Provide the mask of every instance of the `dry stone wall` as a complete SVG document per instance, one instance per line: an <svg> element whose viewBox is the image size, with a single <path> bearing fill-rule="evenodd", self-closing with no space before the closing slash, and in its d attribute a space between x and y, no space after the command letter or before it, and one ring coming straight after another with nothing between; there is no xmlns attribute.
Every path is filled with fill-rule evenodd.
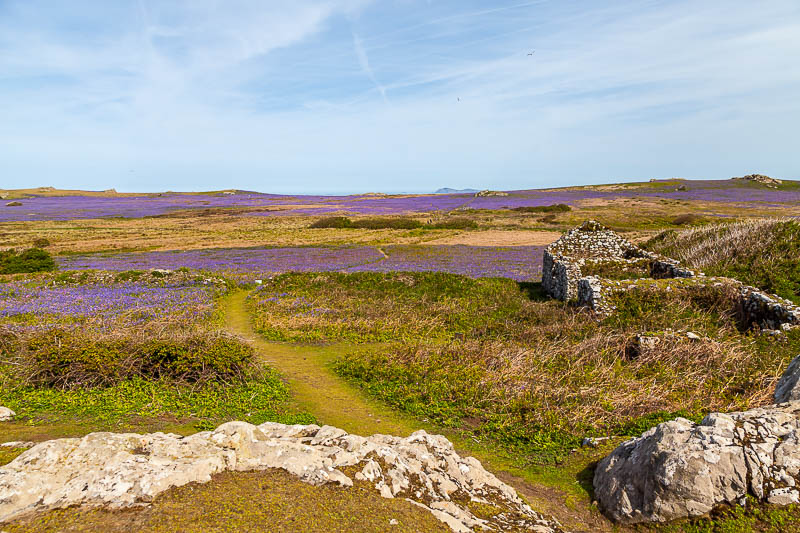
<svg viewBox="0 0 800 533"><path fill-rule="evenodd" d="M587 307L601 314L613 313L614 308L608 301L612 293L654 285L654 280L675 280L676 288L680 286L734 284L739 294L737 309L743 327L756 325L765 330L780 330L800 325L800 307L775 295L771 295L733 279L709 277L682 266L676 261L642 249L594 221L588 221L579 227L569 231L544 250L542 287L551 297ZM585 275L584 270L592 271L599 265L611 265L628 266L646 262L650 277L640 279L612 280L594 275Z"/></svg>

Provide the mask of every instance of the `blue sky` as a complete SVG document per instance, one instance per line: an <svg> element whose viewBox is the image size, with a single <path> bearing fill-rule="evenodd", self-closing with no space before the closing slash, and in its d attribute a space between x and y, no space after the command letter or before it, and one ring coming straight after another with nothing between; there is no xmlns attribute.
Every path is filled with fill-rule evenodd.
<svg viewBox="0 0 800 533"><path fill-rule="evenodd" d="M723 178L755 172L800 179L797 130L800 123L800 1L590 1L296 0L286 1L198 0L80 1L0 0L0 187L116 188L120 191L242 189L287 193L430 191L443 186L511 189L639 180L655 177Z"/></svg>

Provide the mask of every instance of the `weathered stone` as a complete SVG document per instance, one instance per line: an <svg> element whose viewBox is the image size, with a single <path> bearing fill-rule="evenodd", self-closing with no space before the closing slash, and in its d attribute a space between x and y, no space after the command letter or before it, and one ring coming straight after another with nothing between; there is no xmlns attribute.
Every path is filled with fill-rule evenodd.
<svg viewBox="0 0 800 533"><path fill-rule="evenodd" d="M750 494L763 501L782 505L799 500L800 492L796 487L800 478L800 403L791 403L727 414L711 413L699 425L682 418L660 424L639 437L624 443L599 463L594 476L595 496L602 511L613 520L624 523L663 522L680 518L701 516L724 504L737 504Z"/></svg>
<svg viewBox="0 0 800 533"><path fill-rule="evenodd" d="M257 426L243 422L229 422L213 430L184 437L164 433L144 434L93 433L81 438L58 439L36 445L0 469L0 523L31 512L83 504L119 508L148 502L167 489L195 482L208 482L213 474L225 471L241 471L280 468L311 484L337 483L347 488L354 483L341 469L345 467L364 466L355 475L356 479L370 482L385 498L403 497L425 508L456 531L526 529L531 531L554 532L563 531L558 524L542 517L521 500L513 489L488 472L472 457L460 457L446 438L419 431L406 438L383 435L364 437L348 434L338 428L267 423ZM488 502L502 511L489 518L476 517L463 502Z"/></svg>
<svg viewBox="0 0 800 533"><path fill-rule="evenodd" d="M751 174L741 177L736 177L731 179L735 180L750 181L760 183L765 185L771 188L776 188L782 184L782 180L776 178L772 178L768 176L759 174Z"/></svg>
<svg viewBox="0 0 800 533"><path fill-rule="evenodd" d="M774 394L775 403L780 403L800 400L800 355L792 360L780 379L777 384Z"/></svg>
<svg viewBox="0 0 800 533"><path fill-rule="evenodd" d="M5 407L0 407L0 421L9 421L13 419L16 415L16 413L10 409Z"/></svg>
<svg viewBox="0 0 800 533"><path fill-rule="evenodd" d="M504 197L509 196L509 193L501 191L483 190L475 193L475 197Z"/></svg>
<svg viewBox="0 0 800 533"><path fill-rule="evenodd" d="M654 277L693 277L695 272L678 267L677 262L642 249L595 221L588 220L580 226L569 231L545 249L543 256L543 288L551 297L565 301L576 301L581 305L586 305L599 312L607 312L602 301L603 294L601 280L591 276L583 277L582 268L588 264L617 263L621 265L647 267Z"/></svg>

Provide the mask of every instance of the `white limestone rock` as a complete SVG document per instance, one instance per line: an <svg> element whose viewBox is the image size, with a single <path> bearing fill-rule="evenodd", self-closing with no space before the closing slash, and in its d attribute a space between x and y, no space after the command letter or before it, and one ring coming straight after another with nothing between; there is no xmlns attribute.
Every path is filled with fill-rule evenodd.
<svg viewBox="0 0 800 533"><path fill-rule="evenodd" d="M780 403L800 400L800 355L793 359L778 382L774 394L775 402Z"/></svg>
<svg viewBox="0 0 800 533"><path fill-rule="evenodd" d="M214 474L225 471L241 471L280 468L310 484L319 485L333 482L345 487L353 486L353 482L340 468L364 465L354 478L371 483L385 498L402 497L424 507L456 531L500 531L525 529L545 533L563 531L558 524L539 515L521 500L513 489L488 472L472 457L460 457L445 437L419 431L406 438L383 435L364 437L348 434L338 428L267 423L257 426L243 422L229 422L212 431L202 432L186 437L165 433L141 434L94 433L81 438L58 439L36 445L0 469L0 522L11 520L32 512L83 504L119 508L148 502L167 489L195 482L208 482ZM502 511L488 520L475 517L467 506L457 502L486 501Z"/></svg>
<svg viewBox="0 0 800 533"><path fill-rule="evenodd" d="M781 505L799 501L800 460L800 403L793 402L729 414L711 413L699 425L682 418L660 424L637 438L625 442L599 463L594 475L594 490L600 509L613 520L624 523L659 522L704 515L720 505L740 503L748 493L763 501Z"/></svg>
<svg viewBox="0 0 800 533"><path fill-rule="evenodd" d="M5 407L0 406L0 421L9 421L13 419L16 415L16 413L10 409Z"/></svg>

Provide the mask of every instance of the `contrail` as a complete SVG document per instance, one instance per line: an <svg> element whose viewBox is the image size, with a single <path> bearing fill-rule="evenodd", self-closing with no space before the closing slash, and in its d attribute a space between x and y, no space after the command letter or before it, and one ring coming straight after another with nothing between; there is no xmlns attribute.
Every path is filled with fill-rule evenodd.
<svg viewBox="0 0 800 533"><path fill-rule="evenodd" d="M366 51L363 46L362 40L360 38L357 34L353 33L354 48L361 67L364 72L371 80L380 93L384 101L388 103L385 87L378 81L373 71L372 71Z"/></svg>

